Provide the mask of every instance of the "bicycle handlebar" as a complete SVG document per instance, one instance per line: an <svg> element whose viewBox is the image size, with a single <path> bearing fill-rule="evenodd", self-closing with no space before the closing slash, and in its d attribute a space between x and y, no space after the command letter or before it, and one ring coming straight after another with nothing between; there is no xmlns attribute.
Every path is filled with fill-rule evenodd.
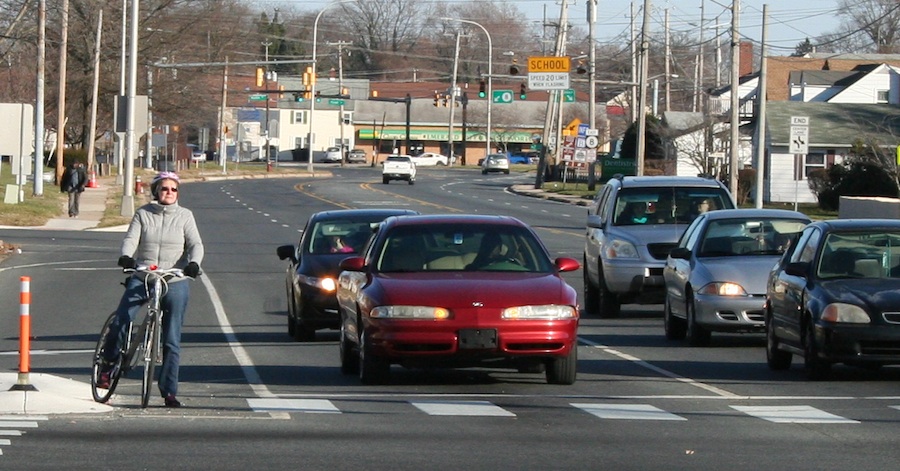
<svg viewBox="0 0 900 471"><path fill-rule="evenodd" d="M153 274L162 277L175 277L182 278L186 276L181 268L170 268L166 269L148 265L140 265L134 268L123 268L123 273L142 273Z"/></svg>

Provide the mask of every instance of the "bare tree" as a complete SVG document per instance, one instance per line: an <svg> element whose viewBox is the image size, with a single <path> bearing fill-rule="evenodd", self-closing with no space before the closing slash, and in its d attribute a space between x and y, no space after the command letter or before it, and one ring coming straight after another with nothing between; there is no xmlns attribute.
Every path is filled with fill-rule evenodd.
<svg viewBox="0 0 900 471"><path fill-rule="evenodd" d="M852 52L897 53L900 49L900 4L895 0L839 0L837 7L838 16L842 18L841 26L838 31L824 35L818 38L817 51L825 49L836 52Z"/></svg>

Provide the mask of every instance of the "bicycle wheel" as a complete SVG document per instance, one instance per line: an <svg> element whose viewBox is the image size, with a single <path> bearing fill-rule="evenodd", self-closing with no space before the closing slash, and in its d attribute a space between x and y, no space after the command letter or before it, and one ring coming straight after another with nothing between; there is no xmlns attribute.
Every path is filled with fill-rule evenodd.
<svg viewBox="0 0 900 471"><path fill-rule="evenodd" d="M143 360L144 366L142 380L141 408L146 408L148 404L152 387L160 339L159 312L148 316L148 325L145 331L144 338Z"/></svg>
<svg viewBox="0 0 900 471"><path fill-rule="evenodd" d="M106 403L115 391L117 385L122 371L121 364L122 360L120 354L110 373L110 378L108 388L102 388L98 387L99 378L102 366L105 362L104 357L105 344L112 333L110 327L117 313L113 312L107 319L102 327L98 341L94 351L91 376L91 386L93 399L97 402L102 403Z"/></svg>

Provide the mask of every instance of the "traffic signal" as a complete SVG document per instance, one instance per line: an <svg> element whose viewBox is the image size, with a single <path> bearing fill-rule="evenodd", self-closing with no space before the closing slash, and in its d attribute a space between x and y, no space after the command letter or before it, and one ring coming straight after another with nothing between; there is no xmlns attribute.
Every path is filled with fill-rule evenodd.
<svg viewBox="0 0 900 471"><path fill-rule="evenodd" d="M586 74L587 70L583 60L580 60L578 64L576 69L576 73L580 75Z"/></svg>
<svg viewBox="0 0 900 471"><path fill-rule="evenodd" d="M486 96L486 84L485 80L481 80L479 86L479 90L478 94L479 98L485 98Z"/></svg>
<svg viewBox="0 0 900 471"><path fill-rule="evenodd" d="M519 96L520 100L526 100L527 96L527 88L525 83L521 83L523 84L520 84L520 91Z"/></svg>
<svg viewBox="0 0 900 471"><path fill-rule="evenodd" d="M265 71L263 67L257 67L256 70L256 80L255 82L257 87L261 87L264 85L265 81Z"/></svg>
<svg viewBox="0 0 900 471"><path fill-rule="evenodd" d="M434 95L434 106L437 107L441 106L441 95L437 92L435 92Z"/></svg>
<svg viewBox="0 0 900 471"><path fill-rule="evenodd" d="M513 62L509 69L509 74L512 75L518 75L519 73L519 68L517 64L517 60L513 58Z"/></svg>

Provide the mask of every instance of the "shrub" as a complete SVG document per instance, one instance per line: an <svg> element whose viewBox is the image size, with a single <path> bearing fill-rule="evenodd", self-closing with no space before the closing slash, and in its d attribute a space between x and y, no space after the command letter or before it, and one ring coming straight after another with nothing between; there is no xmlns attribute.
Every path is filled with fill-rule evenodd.
<svg viewBox="0 0 900 471"><path fill-rule="evenodd" d="M880 166L873 163L862 161L851 161L833 165L827 169L810 172L808 184L811 190L816 194L819 206L823 210L835 211L839 209L840 196L865 196L898 197L898 185L893 176Z"/></svg>

